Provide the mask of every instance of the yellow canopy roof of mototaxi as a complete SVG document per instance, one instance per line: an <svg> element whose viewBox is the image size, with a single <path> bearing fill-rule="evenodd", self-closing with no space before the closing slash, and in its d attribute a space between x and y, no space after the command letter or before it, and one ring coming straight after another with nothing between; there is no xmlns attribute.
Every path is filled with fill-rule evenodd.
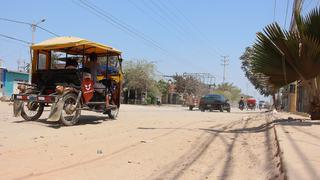
<svg viewBox="0 0 320 180"><path fill-rule="evenodd" d="M95 53L98 54L107 54L120 55L121 53L122 52L116 49L99 43L94 42L84 39L76 37L54 37L56 38L49 39L39 43L32 45L31 48L33 50L57 50L65 52L67 52L70 54L81 54L83 53L83 49L85 49L85 54Z"/></svg>

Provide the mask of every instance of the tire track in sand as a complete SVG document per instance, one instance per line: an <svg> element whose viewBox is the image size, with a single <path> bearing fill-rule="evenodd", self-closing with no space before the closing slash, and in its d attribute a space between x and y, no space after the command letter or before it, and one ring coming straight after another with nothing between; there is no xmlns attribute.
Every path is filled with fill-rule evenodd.
<svg viewBox="0 0 320 180"><path fill-rule="evenodd" d="M147 178L145 179L177 179L182 176L185 171L193 164L206 152L208 148L215 140L218 136L219 135L219 131L225 131L225 130L233 127L238 124L242 122L244 120L240 119L242 120L234 121L222 127L220 126L222 125L218 125L210 127L210 128L214 128L221 127L218 132L214 133L210 133L206 132L206 130L210 130L211 129L200 129L205 131L199 136L202 140L195 142L187 152L183 155L178 158L178 159L162 168L163 169L161 172L154 174Z"/></svg>
<svg viewBox="0 0 320 180"><path fill-rule="evenodd" d="M117 150L108 154L91 159L72 164L66 166L60 167L53 169L37 173L30 173L24 176L13 178L16 180L20 180L25 179L42 176L45 175L59 172L85 165L93 163L97 161L111 159L137 147L144 144L143 142L139 141L138 142L128 145ZM150 139L152 140L156 140L174 133L182 128L189 127L187 126L193 125L198 123L202 123L202 121L197 121L195 122L191 122L183 125L164 133L159 135L152 138Z"/></svg>

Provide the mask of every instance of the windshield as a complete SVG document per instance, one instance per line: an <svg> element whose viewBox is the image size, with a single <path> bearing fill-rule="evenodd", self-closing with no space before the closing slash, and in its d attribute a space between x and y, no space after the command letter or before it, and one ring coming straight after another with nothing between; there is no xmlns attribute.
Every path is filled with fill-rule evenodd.
<svg viewBox="0 0 320 180"><path fill-rule="evenodd" d="M216 100L220 100L223 101L224 99L224 97L220 95L211 94L206 96L205 97L205 98L210 99Z"/></svg>
<svg viewBox="0 0 320 180"><path fill-rule="evenodd" d="M105 73L112 74L118 73L119 65L119 57L117 56L104 56L102 57L98 57L97 64L98 62L98 70L97 74L98 76L105 75L107 74Z"/></svg>

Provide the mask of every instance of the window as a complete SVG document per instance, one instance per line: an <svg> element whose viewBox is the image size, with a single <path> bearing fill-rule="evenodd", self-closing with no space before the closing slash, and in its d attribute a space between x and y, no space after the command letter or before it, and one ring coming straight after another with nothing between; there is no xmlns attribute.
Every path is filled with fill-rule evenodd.
<svg viewBox="0 0 320 180"><path fill-rule="evenodd" d="M108 74L114 74L118 73L119 60L118 56L104 56L102 57L98 57L98 62L99 66L97 75L99 76L101 75L105 75L107 67L108 67ZM108 66L107 64L108 61Z"/></svg>
<svg viewBox="0 0 320 180"><path fill-rule="evenodd" d="M79 65L81 61L82 57L81 55L81 57L78 55L72 55L62 52L58 52L52 51L51 54L51 64L50 68L53 69L76 69L80 67Z"/></svg>
<svg viewBox="0 0 320 180"><path fill-rule="evenodd" d="M38 60L38 70L42 70L46 69L46 54L43 53L39 53Z"/></svg>

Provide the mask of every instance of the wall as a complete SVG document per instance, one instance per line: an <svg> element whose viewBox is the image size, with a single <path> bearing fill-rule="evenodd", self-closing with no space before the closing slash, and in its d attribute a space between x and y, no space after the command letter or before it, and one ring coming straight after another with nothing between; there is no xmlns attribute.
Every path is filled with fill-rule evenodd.
<svg viewBox="0 0 320 180"><path fill-rule="evenodd" d="M4 88L5 74L4 74L6 70L7 69L1 68L0 69L0 96L1 98L4 94Z"/></svg>
<svg viewBox="0 0 320 180"><path fill-rule="evenodd" d="M4 92L4 96L10 97L13 94L14 90L14 86L19 82L27 83L28 81L28 74L24 73L17 72L11 71L6 71L5 74Z"/></svg>

